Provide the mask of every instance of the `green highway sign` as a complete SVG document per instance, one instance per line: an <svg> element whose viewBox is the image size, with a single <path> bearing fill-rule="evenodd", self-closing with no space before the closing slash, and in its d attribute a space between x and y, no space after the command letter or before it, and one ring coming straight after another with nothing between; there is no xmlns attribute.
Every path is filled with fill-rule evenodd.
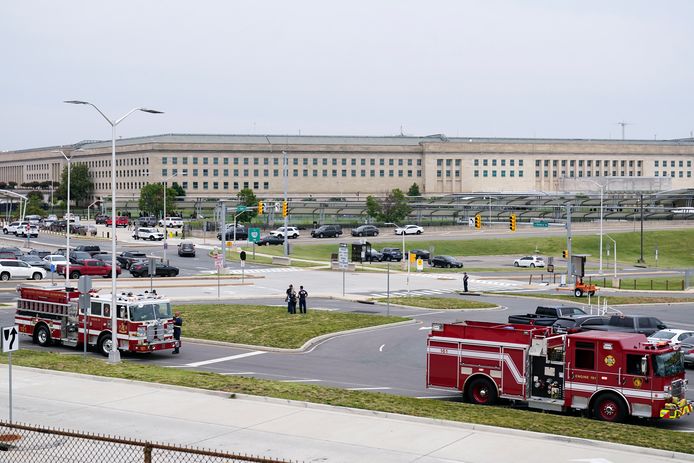
<svg viewBox="0 0 694 463"><path fill-rule="evenodd" d="M247 210L247 206L243 205L240 205L236 207L236 212L239 213L245 212Z"/></svg>
<svg viewBox="0 0 694 463"><path fill-rule="evenodd" d="M248 241L251 242L256 243L260 241L260 228L249 228Z"/></svg>
<svg viewBox="0 0 694 463"><path fill-rule="evenodd" d="M549 227L549 222L547 221L534 221L533 223L533 227L543 228L545 227Z"/></svg>

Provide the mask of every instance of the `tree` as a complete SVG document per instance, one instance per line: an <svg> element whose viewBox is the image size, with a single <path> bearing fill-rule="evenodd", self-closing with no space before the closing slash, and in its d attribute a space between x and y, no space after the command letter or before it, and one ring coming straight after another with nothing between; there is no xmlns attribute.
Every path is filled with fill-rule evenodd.
<svg viewBox="0 0 694 463"><path fill-rule="evenodd" d="M154 184L148 184L141 189L138 205L140 210L153 215L157 217L167 215L173 210L175 205L174 202L176 195L174 188L167 188L167 196L166 203L167 212L163 215L164 203L164 186L159 183Z"/></svg>
<svg viewBox="0 0 694 463"><path fill-rule="evenodd" d="M171 189L174 190L176 196L178 197L182 197L186 196L186 192L185 191L177 182L173 182ZM168 202L167 204L167 209L168 207Z"/></svg>
<svg viewBox="0 0 694 463"><path fill-rule="evenodd" d="M243 205L249 207L256 207L258 204L258 199L251 188L245 188L240 190L236 197L239 199L239 205ZM257 216L257 210L248 210L239 216L236 221L243 222L248 222Z"/></svg>
<svg viewBox="0 0 694 463"><path fill-rule="evenodd" d="M419 187L417 183L413 183L410 187L408 191L407 195L411 197L421 196L421 193Z"/></svg>
<svg viewBox="0 0 694 463"><path fill-rule="evenodd" d="M379 221L384 222L400 222L408 216L413 209L408 205L407 200L404 194L401 190L396 188L387 194L383 200L368 195L366 203L367 209L367 214Z"/></svg>
<svg viewBox="0 0 694 463"><path fill-rule="evenodd" d="M89 174L89 168L84 164L78 163L76 164L71 164L70 183L70 199L75 201L77 207L81 204L85 206L89 204L92 195L94 190L94 185ZM67 164L63 169L60 184L56 192L56 196L60 199L67 200L67 182L68 184Z"/></svg>

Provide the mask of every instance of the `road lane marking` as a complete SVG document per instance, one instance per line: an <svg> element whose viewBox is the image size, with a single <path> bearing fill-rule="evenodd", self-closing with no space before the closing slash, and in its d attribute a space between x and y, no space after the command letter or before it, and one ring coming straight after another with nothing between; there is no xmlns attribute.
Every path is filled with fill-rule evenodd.
<svg viewBox="0 0 694 463"><path fill-rule="evenodd" d="M424 396L414 397L417 399L454 399L458 396L450 395L432 396L434 395L430 396Z"/></svg>
<svg viewBox="0 0 694 463"><path fill-rule="evenodd" d="M432 329L431 326L427 326L425 327L421 327L417 330L430 330Z"/></svg>
<svg viewBox="0 0 694 463"><path fill-rule="evenodd" d="M347 388L347 390L354 391L360 391L379 390L389 390L392 388L388 387L358 387L356 388Z"/></svg>
<svg viewBox="0 0 694 463"><path fill-rule="evenodd" d="M254 351L245 353L226 357L191 363L184 365L190 367L197 367L217 363L233 360L254 356L263 354L267 353L264 351Z"/></svg>
<svg viewBox="0 0 694 463"><path fill-rule="evenodd" d="M318 379L290 379L288 380L282 380L278 382L282 382L285 383L304 382L322 382L322 380Z"/></svg>
<svg viewBox="0 0 694 463"><path fill-rule="evenodd" d="M379 352L383 352L383 347L384 349L385 344L382 344L379 348Z"/></svg>
<svg viewBox="0 0 694 463"><path fill-rule="evenodd" d="M227 372L219 373L222 375L254 375L255 373L256 372L252 372L248 371L250 372Z"/></svg>

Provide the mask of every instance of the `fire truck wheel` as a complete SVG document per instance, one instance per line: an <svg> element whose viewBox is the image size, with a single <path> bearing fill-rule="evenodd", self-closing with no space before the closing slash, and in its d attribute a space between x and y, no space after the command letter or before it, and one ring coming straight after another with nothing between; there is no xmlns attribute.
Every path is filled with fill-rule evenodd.
<svg viewBox="0 0 694 463"><path fill-rule="evenodd" d="M580 288L576 288L574 292L576 298L577 297L582 297L583 293L583 292Z"/></svg>
<svg viewBox="0 0 694 463"><path fill-rule="evenodd" d="M468 398L469 402L482 405L490 405L496 402L497 394L495 386L489 379L481 377L473 379L468 389Z"/></svg>
<svg viewBox="0 0 694 463"><path fill-rule="evenodd" d="M110 333L105 333L100 336L97 344L99 353L100 353L104 356L108 357L110 351L112 347L112 341Z"/></svg>
<svg viewBox="0 0 694 463"><path fill-rule="evenodd" d="M5 281L11 280L10 279L10 274L7 272L2 272L4 273L0 274L0 280Z"/></svg>
<svg viewBox="0 0 694 463"><path fill-rule="evenodd" d="M597 398L593 407L593 416L599 420L613 422L620 422L624 420L626 413L626 407L621 398L615 394L607 393Z"/></svg>
<svg viewBox="0 0 694 463"><path fill-rule="evenodd" d="M46 325L40 324L36 329L34 333L34 341L38 344L43 347L51 345L51 340L50 333Z"/></svg>

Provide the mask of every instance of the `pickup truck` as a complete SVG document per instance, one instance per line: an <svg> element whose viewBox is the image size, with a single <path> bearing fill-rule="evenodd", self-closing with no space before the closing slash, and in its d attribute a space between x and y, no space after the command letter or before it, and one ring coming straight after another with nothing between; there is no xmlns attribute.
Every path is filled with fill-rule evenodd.
<svg viewBox="0 0 694 463"><path fill-rule="evenodd" d="M640 333L648 337L657 331L668 328L662 321L657 318L648 316L636 316L614 315L609 318L605 324L590 327L591 330L617 332Z"/></svg>
<svg viewBox="0 0 694 463"><path fill-rule="evenodd" d="M563 306L538 306L535 313L531 313L523 315L511 315L507 318L509 323L518 324L530 324L542 326L550 326L554 324L558 318L564 318L582 315L586 315L586 312L582 309L577 307Z"/></svg>
<svg viewBox="0 0 694 463"><path fill-rule="evenodd" d="M77 264L70 263L69 274L70 279L77 279L82 275L111 277L111 266L99 260L93 259L86 259ZM66 265L61 263L57 267L57 273L61 275L65 275L66 269ZM116 275L120 275L121 271L120 266L116 266Z"/></svg>

